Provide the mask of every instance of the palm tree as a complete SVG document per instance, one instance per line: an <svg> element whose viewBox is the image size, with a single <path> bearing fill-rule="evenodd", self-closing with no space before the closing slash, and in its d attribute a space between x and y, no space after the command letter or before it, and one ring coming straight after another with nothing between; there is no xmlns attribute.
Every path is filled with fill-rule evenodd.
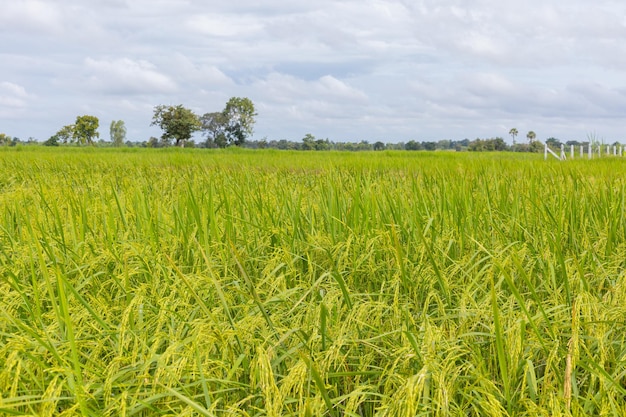
<svg viewBox="0 0 626 417"><path fill-rule="evenodd" d="M516 143L515 139L519 132L518 131L516 128L511 128L509 132L509 135L511 135L513 140L513 151L515 151Z"/></svg>
<svg viewBox="0 0 626 417"><path fill-rule="evenodd" d="M530 145L536 139L536 135L534 131L529 131L526 136L529 141Z"/></svg>

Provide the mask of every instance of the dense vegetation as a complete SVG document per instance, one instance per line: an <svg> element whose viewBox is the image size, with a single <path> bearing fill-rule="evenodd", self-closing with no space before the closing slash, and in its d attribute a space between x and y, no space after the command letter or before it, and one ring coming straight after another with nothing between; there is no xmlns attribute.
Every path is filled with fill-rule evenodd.
<svg viewBox="0 0 626 417"><path fill-rule="evenodd" d="M124 416L173 415L342 415L361 416L470 415L475 416L626 415L626 219L626 168L620 158L558 162L545 161L531 154L429 153L421 152L305 153L230 149L224 151L67 148L28 148L0 150L0 414L49 416L90 415Z"/></svg>

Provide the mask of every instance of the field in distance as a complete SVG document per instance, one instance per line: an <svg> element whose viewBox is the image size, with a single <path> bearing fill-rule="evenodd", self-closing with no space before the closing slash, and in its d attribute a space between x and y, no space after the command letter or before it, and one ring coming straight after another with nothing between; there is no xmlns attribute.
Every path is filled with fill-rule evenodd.
<svg viewBox="0 0 626 417"><path fill-rule="evenodd" d="M46 149L34 148L0 150L0 415L75 416L229 415L252 416L360 416L473 415L477 416L626 415L626 160L616 158L570 161L543 160L542 156L510 153L378 152L347 153L228 150L179 150Z"/></svg>

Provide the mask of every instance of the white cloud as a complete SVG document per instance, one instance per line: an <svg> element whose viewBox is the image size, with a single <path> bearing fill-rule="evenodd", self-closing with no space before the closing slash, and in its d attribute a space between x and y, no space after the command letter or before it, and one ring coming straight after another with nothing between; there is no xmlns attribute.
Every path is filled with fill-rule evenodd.
<svg viewBox="0 0 626 417"><path fill-rule="evenodd" d="M157 71L154 65L147 61L143 60L136 61L127 58L123 58L110 60L99 60L88 58L85 61L85 67L89 74L89 83L92 88L105 93L116 94L155 94L172 92L176 90L176 83L169 77Z"/></svg>
<svg viewBox="0 0 626 417"><path fill-rule="evenodd" d="M18 31L27 34L42 32L49 34L58 33L62 27L62 15L54 2L47 2L39 0L16 0L4 2L0 16L0 30L9 28L13 32Z"/></svg>
<svg viewBox="0 0 626 417"><path fill-rule="evenodd" d="M192 60L188 56L181 54L177 54L172 58L176 64L176 71L177 77L182 82L203 88L221 88L233 86L233 80L229 77L216 65L203 59L199 60Z"/></svg>
<svg viewBox="0 0 626 417"><path fill-rule="evenodd" d="M0 83L0 117L13 118L23 114L27 107L31 96L22 85L5 81Z"/></svg>
<svg viewBox="0 0 626 417"><path fill-rule="evenodd" d="M278 103L283 103L295 106L308 101L328 102L336 104L339 103L345 105L361 105L367 102L367 94L330 75L323 76L316 80L310 81L305 80L289 75L277 73L271 73L264 79L256 81L253 86L257 92L265 97L267 102Z"/></svg>
<svg viewBox="0 0 626 417"><path fill-rule="evenodd" d="M195 15L188 18L185 25L191 30L199 34L218 37L239 37L243 36L248 37L257 33L262 29L262 25L258 19L246 16L224 15L216 15L205 14L201 15Z"/></svg>

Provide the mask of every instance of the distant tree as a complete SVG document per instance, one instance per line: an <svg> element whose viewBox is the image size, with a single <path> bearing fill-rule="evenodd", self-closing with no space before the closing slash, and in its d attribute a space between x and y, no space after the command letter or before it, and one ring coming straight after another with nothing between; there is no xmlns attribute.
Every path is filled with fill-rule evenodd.
<svg viewBox="0 0 626 417"><path fill-rule="evenodd" d="M516 137L519 133L517 129L516 128L512 128L511 130L510 128L509 134L512 138L513 142L513 147L515 147L516 141Z"/></svg>
<svg viewBox="0 0 626 417"><path fill-rule="evenodd" d="M49 137L48 141L65 144L70 143L74 143L75 139L74 129L74 125L68 125L64 126L50 138Z"/></svg>
<svg viewBox="0 0 626 417"><path fill-rule="evenodd" d="M43 145L46 146L59 146L59 140L56 134L50 137L50 138L43 142Z"/></svg>
<svg viewBox="0 0 626 417"><path fill-rule="evenodd" d="M200 119L202 129L207 138L206 147L225 147L229 145L241 146L245 144L247 138L253 134L253 128L257 114L253 102L248 98L232 97L226 104L224 109L220 112L205 113Z"/></svg>
<svg viewBox="0 0 626 417"><path fill-rule="evenodd" d="M317 139L315 142L315 150L322 151L331 149L331 144L329 140L327 139Z"/></svg>
<svg viewBox="0 0 626 417"><path fill-rule="evenodd" d="M316 140L315 136L309 133L308 133L303 137L302 142L301 149L304 150L315 150L315 144Z"/></svg>
<svg viewBox="0 0 626 417"><path fill-rule="evenodd" d="M257 114L253 102L248 98L232 97L227 103L222 113L226 119L226 134L229 144L240 146L244 144L247 138L253 134L253 128L255 123Z"/></svg>
<svg viewBox="0 0 626 417"><path fill-rule="evenodd" d="M540 153L544 151L544 145L539 141L532 141L529 146L529 152L538 153Z"/></svg>
<svg viewBox="0 0 626 417"><path fill-rule="evenodd" d="M146 143L146 147L151 148L156 148L160 147L160 143L159 138L158 138L151 136L147 142Z"/></svg>
<svg viewBox="0 0 626 417"><path fill-rule="evenodd" d="M280 139L277 143L276 145L277 149L284 150L292 150L297 148L296 144L286 139Z"/></svg>
<svg viewBox="0 0 626 417"><path fill-rule="evenodd" d="M529 131L526 136L529 142L529 144L531 144L535 141L536 137L536 135L534 131Z"/></svg>
<svg viewBox="0 0 626 417"><path fill-rule="evenodd" d="M190 110L181 105L173 106L168 106L160 105L155 107L151 125L159 126L163 130L162 141L168 142L174 138L176 146L184 147L186 142L190 140L193 133L201 129L202 125L198 116Z"/></svg>
<svg viewBox="0 0 626 417"><path fill-rule="evenodd" d="M385 149L385 145L383 142L379 141L378 141L374 143L373 148L374 151L378 151L383 150Z"/></svg>
<svg viewBox="0 0 626 417"><path fill-rule="evenodd" d="M466 138L458 142L459 145L463 147L469 147L470 143L470 140Z"/></svg>
<svg viewBox="0 0 626 417"><path fill-rule="evenodd" d="M206 147L212 148L215 147L224 148L228 145L227 133L228 121L226 115L222 112L214 112L212 113L206 113L200 117L201 128L207 138L206 143Z"/></svg>
<svg viewBox="0 0 626 417"><path fill-rule="evenodd" d="M429 151L433 151L437 149L437 143L435 142L429 141L431 142L423 142L422 144L424 149Z"/></svg>
<svg viewBox="0 0 626 417"><path fill-rule="evenodd" d="M411 151L415 151L420 150L422 149L422 145L416 141L415 140L411 140L405 144L405 149Z"/></svg>
<svg viewBox="0 0 626 417"><path fill-rule="evenodd" d="M486 139L477 139L469 143L468 150L473 152L494 151L506 151L507 149L506 143L503 138L497 137L496 138Z"/></svg>
<svg viewBox="0 0 626 417"><path fill-rule="evenodd" d="M493 142L493 147L495 151L505 151L507 148L506 143L503 138L497 137L493 139L490 140Z"/></svg>
<svg viewBox="0 0 626 417"><path fill-rule="evenodd" d="M110 136L112 144L117 147L123 146L126 139L126 135L127 131L124 121L120 120L117 121L113 120L110 125Z"/></svg>
<svg viewBox="0 0 626 417"><path fill-rule="evenodd" d="M439 140L437 143L437 149L444 150L451 149L452 147L452 141L450 140L445 139L443 140Z"/></svg>
<svg viewBox="0 0 626 417"><path fill-rule="evenodd" d="M551 137L546 140L546 144L550 147L559 149L561 147L562 143L561 141L553 137Z"/></svg>
<svg viewBox="0 0 626 417"><path fill-rule="evenodd" d="M78 116L74 125L73 133L73 137L76 142L80 144L93 144L94 138L98 138L99 134L97 130L99 126L99 121L97 117L88 115Z"/></svg>
<svg viewBox="0 0 626 417"><path fill-rule="evenodd" d="M12 143L12 138L4 133L0 133L0 145L10 145L11 141Z"/></svg>
<svg viewBox="0 0 626 417"><path fill-rule="evenodd" d="M468 150L474 152L481 152L485 150L485 144L483 140L477 138L469 143Z"/></svg>

